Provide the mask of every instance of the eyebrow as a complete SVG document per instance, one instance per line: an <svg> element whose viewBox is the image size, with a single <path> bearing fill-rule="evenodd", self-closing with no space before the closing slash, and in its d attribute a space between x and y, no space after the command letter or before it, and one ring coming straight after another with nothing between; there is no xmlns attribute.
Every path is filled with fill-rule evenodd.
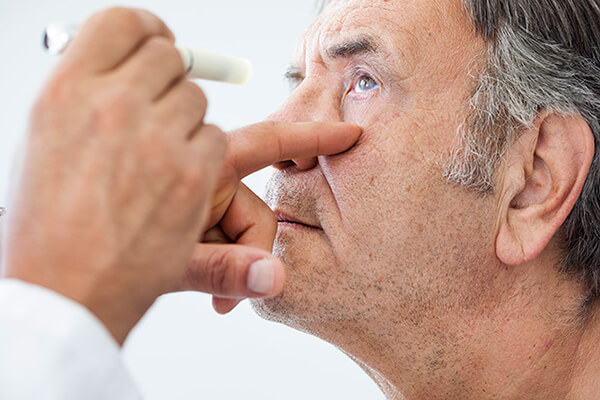
<svg viewBox="0 0 600 400"><path fill-rule="evenodd" d="M340 44L329 48L326 53L331 59L342 58L347 58L358 55L368 53L374 53L378 51L378 46L374 38L367 35L363 35Z"/></svg>
<svg viewBox="0 0 600 400"><path fill-rule="evenodd" d="M347 58L368 53L376 53L379 47L376 40L371 35L362 35L326 49L327 56L332 59ZM302 81L304 77L301 70L294 66L290 66L284 74L284 79L290 82L295 82Z"/></svg>

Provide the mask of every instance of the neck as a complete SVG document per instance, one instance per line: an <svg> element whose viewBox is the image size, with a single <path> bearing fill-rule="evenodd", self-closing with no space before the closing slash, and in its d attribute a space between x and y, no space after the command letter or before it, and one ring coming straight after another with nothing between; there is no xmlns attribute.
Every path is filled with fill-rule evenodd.
<svg viewBox="0 0 600 400"><path fill-rule="evenodd" d="M573 379L570 392L567 398L569 400L580 400L597 399L600 392L600 346L597 344L600 343L600 300L598 300L594 306L590 316L587 321L584 332L581 338L576 355L576 366L574 370Z"/></svg>
<svg viewBox="0 0 600 400"><path fill-rule="evenodd" d="M365 372L378 386L382 392L388 400L403 400L405 399L395 386L387 379L377 371L355 357L351 355L348 356L359 365Z"/></svg>
<svg viewBox="0 0 600 400"><path fill-rule="evenodd" d="M495 315L465 324L446 325L442 328L425 327L419 332L412 332L404 326L389 327L385 335L362 326L358 329L337 329L335 335L319 335L339 347L356 362L378 385L388 400L445 399L492 399L591 400L596 399L600 390L600 333L600 317L596 316L584 324L569 317L568 306L549 308L536 305L517 307L496 310ZM544 319L539 316L543 313L563 316Z"/></svg>

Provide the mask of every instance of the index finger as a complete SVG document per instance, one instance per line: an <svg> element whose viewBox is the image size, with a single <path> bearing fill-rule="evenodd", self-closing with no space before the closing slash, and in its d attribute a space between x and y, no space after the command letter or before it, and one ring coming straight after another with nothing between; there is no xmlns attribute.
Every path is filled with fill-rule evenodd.
<svg viewBox="0 0 600 400"><path fill-rule="evenodd" d="M295 158L308 158L323 155L334 155L345 151L355 144L362 132L362 128L354 124L331 122L305 122L301 123L266 121L237 130L228 134L228 149L225 163L232 165L237 174L239 179L270 165Z"/></svg>
<svg viewBox="0 0 600 400"><path fill-rule="evenodd" d="M141 43L149 37L155 35L164 36L174 43L174 35L162 20L153 14L145 10L115 7L97 13L91 16L82 27L68 47L65 53L66 59L77 63L79 70L86 70L90 72L102 72L110 70L116 67L138 48Z"/></svg>

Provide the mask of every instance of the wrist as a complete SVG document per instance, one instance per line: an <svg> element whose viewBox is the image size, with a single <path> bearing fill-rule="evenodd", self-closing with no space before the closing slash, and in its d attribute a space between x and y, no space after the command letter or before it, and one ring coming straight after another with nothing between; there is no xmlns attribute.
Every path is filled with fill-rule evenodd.
<svg viewBox="0 0 600 400"><path fill-rule="evenodd" d="M114 283L103 284L99 281L93 282L82 277L66 276L62 274L54 279L41 272L33 273L27 269L9 268L5 277L9 279L15 279L48 289L83 306L97 318L121 347L129 333L152 304L153 300L137 301L131 298L133 290L118 289Z"/></svg>

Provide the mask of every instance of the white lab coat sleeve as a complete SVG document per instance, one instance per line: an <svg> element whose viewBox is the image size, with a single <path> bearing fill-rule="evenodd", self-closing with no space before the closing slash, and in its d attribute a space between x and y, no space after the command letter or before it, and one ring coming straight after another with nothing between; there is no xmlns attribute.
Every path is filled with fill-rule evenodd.
<svg viewBox="0 0 600 400"><path fill-rule="evenodd" d="M141 398L137 389L124 365L118 345L101 322L87 309L80 304L42 287L11 279L0 279L0 399L5 400L103 400L108 399L125 400Z"/></svg>

